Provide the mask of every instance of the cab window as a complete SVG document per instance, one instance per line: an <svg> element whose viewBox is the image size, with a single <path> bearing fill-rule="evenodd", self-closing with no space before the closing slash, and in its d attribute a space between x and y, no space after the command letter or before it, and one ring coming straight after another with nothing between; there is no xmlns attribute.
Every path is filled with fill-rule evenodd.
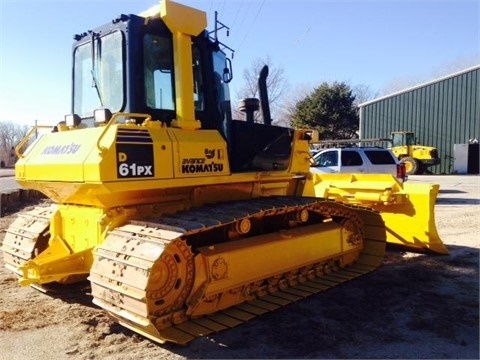
<svg viewBox="0 0 480 360"><path fill-rule="evenodd" d="M194 91L194 105L196 111L203 111L205 106L204 103L204 86L202 74L201 54L199 49L193 46L192 51L193 69Z"/></svg>
<svg viewBox="0 0 480 360"><path fill-rule="evenodd" d="M146 33L143 40L144 62L144 70L145 102L148 107L152 109L175 110L173 69L172 46L171 39Z"/></svg>
<svg viewBox="0 0 480 360"><path fill-rule="evenodd" d="M95 37L89 42L87 42L77 47L74 52L73 104L73 112L82 118L93 117L93 110L102 106L107 108L114 112L122 111L125 99L124 92L124 67L123 63L124 49L124 38L122 32L115 31L99 37Z"/></svg>

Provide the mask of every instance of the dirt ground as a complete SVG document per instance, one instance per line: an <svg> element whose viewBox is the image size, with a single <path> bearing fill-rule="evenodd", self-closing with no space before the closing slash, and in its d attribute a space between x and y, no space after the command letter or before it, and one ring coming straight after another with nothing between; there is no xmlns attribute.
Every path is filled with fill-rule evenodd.
<svg viewBox="0 0 480 360"><path fill-rule="evenodd" d="M0 258L0 359L122 359L265 358L447 358L479 359L479 318L480 176L411 176L409 182L436 182L442 185L435 210L437 229L450 252L450 256L433 256L388 249L383 265L377 270L345 284L252 320L233 329L195 340L187 346L158 345L109 320L103 311L91 303L88 286L84 283L61 290L57 295L47 295L33 289L20 287L15 276L5 269ZM5 230L14 218L14 213L0 219L0 243L3 239Z"/></svg>

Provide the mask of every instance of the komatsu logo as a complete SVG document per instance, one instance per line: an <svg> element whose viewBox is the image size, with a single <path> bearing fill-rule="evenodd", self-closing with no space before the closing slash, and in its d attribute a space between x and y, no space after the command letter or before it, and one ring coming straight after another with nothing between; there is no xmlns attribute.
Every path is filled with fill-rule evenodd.
<svg viewBox="0 0 480 360"><path fill-rule="evenodd" d="M68 145L62 145L46 146L43 150L41 154L44 155L65 155L74 154L80 149L81 145L79 144L72 143Z"/></svg>
<svg viewBox="0 0 480 360"><path fill-rule="evenodd" d="M207 163L205 158L187 158L182 160L181 172L185 174L201 173L214 172L223 172L223 163L217 163L213 162Z"/></svg>
<svg viewBox="0 0 480 360"><path fill-rule="evenodd" d="M206 149L204 150L205 156L206 158L211 159L215 156L215 149Z"/></svg>

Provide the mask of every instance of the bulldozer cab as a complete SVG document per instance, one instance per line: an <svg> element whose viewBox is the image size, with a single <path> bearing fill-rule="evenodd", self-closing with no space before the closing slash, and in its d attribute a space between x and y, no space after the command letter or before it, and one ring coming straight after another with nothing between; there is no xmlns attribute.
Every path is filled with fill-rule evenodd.
<svg viewBox="0 0 480 360"><path fill-rule="evenodd" d="M271 126L269 121L264 124L248 123L242 120L232 120L230 96L228 84L232 78L231 62L223 50L225 46L216 39L211 37L201 21L196 25L196 30L191 30L191 20L201 18L196 12L190 18L189 23L184 22L185 16L177 19L166 17L157 12L149 16L121 15L110 23L74 37L72 77L73 81L72 118L80 119L84 126L93 127L103 125L109 121L111 114L124 113L149 114L153 120L161 122L162 126L193 130L205 129L217 130L227 142L230 166L233 172L268 170L286 170L290 155L293 132L289 129ZM142 124L144 117L130 116L126 121ZM270 155L273 146L280 140L285 147ZM179 32L184 35L193 32L183 43L177 40ZM178 6L169 1L166 6ZM122 123L121 117L116 117L118 123ZM245 147L246 142L251 146Z"/></svg>
<svg viewBox="0 0 480 360"><path fill-rule="evenodd" d="M158 120L169 126L176 117L177 108L176 97L180 90L175 78L174 47L171 31L158 15L147 18L131 14L121 15L110 23L74 37L72 78L73 82L72 113L78 115L83 123L93 127L96 121L94 114L95 109L107 109L112 113L122 112L151 114L152 119ZM216 129L226 133L225 124L231 117L230 97L228 83L231 79L230 63L218 44L209 40L207 31L203 30L196 36L192 36L191 62L191 71L193 75L193 94L190 88L195 113L193 117L201 122L201 127L205 129Z"/></svg>

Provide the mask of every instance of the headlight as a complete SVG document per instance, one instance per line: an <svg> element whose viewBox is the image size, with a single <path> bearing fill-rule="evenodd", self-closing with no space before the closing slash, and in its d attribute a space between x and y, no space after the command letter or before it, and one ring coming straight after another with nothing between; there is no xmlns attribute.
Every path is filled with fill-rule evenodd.
<svg viewBox="0 0 480 360"><path fill-rule="evenodd" d="M110 110L106 108L102 108L94 110L94 119L96 123L108 123L112 117L112 114Z"/></svg>
<svg viewBox="0 0 480 360"><path fill-rule="evenodd" d="M81 123L81 119L79 115L75 114L67 114L69 115L65 115L65 124L70 127L74 127L79 125Z"/></svg>

